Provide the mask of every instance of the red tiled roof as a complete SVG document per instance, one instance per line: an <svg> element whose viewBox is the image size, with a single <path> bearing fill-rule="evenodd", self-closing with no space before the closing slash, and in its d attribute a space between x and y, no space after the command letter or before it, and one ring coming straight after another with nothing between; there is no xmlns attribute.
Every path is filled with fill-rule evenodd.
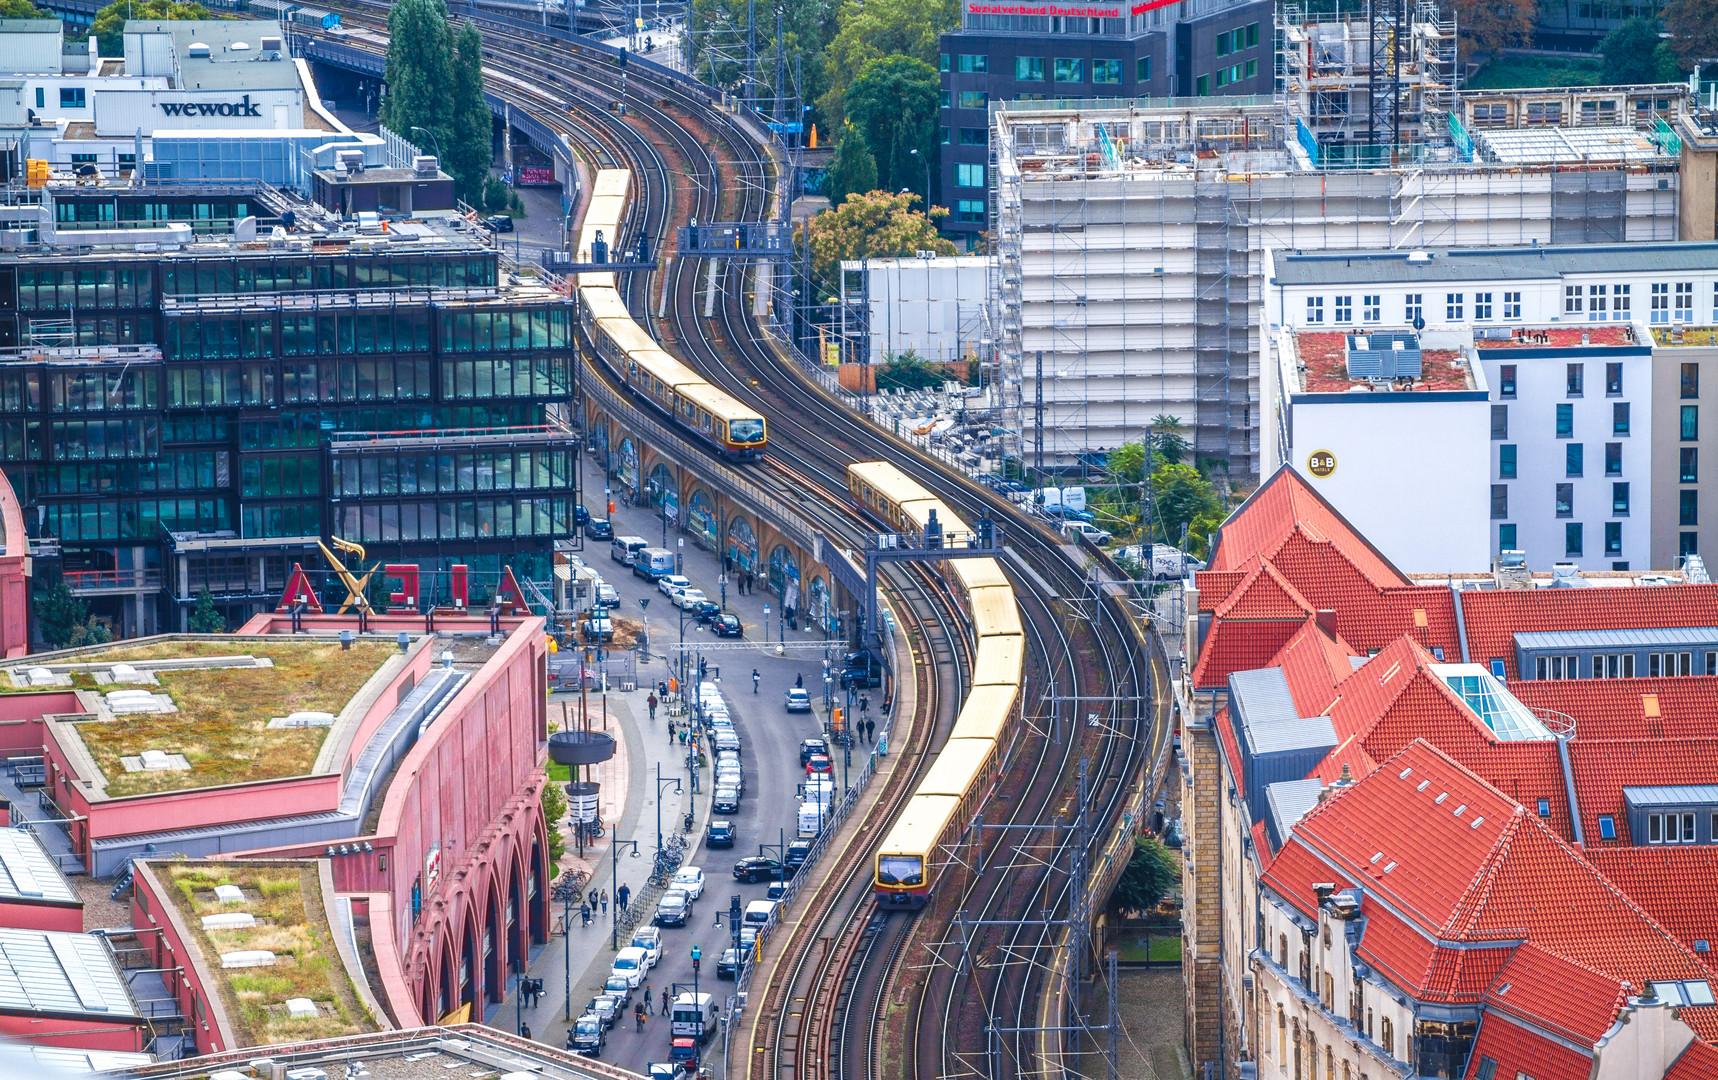
<svg viewBox="0 0 1718 1080"><path fill-rule="evenodd" d="M1480 1001L1516 950L1512 947L1501 946L1496 948L1464 949L1438 948L1424 986L1427 999L1451 1003L1470 1003Z"/></svg>
<svg viewBox="0 0 1718 1080"><path fill-rule="evenodd" d="M1709 1043L1718 1043L1718 1006L1707 1006L1693 1007L1685 1006L1678 1011L1679 1018L1691 1028L1700 1040Z"/></svg>
<svg viewBox="0 0 1718 1080"><path fill-rule="evenodd" d="M1274 861L1274 854L1270 847L1268 833L1263 820L1251 826L1250 834L1252 838L1255 852L1260 865L1260 871L1261 875L1268 872Z"/></svg>
<svg viewBox="0 0 1718 1080"><path fill-rule="evenodd" d="M1508 688L1524 704L1561 711L1576 721L1576 737L1588 739L1644 738L1718 738L1718 676L1686 676L1654 679L1580 680L1516 680ZM1654 696L1659 717L1646 717L1645 697Z"/></svg>
<svg viewBox="0 0 1718 1080"><path fill-rule="evenodd" d="M1677 585L1644 587L1507 590L1463 590L1460 595L1472 661L1487 665L1492 658L1503 659L1509 680L1519 678L1513 634L1520 632L1586 629L1637 629L1718 626L1718 585ZM1287 575L1306 592L1305 586L1292 575Z"/></svg>
<svg viewBox="0 0 1718 1080"><path fill-rule="evenodd" d="M1273 620L1292 619L1298 622L1315 611L1310 603L1268 563L1261 562L1214 612L1217 618L1234 621Z"/></svg>
<svg viewBox="0 0 1718 1080"><path fill-rule="evenodd" d="M1333 883L1339 890L1353 887L1354 880L1334 870L1311 850L1300 844L1286 843L1274 858L1269 869L1261 879L1308 917L1316 917L1317 909L1313 884Z"/></svg>
<svg viewBox="0 0 1718 1080"><path fill-rule="evenodd" d="M1436 941L1473 944L1528 939L1575 962L1641 987L1650 979L1706 978L1704 964L1536 818L1427 741L1416 740L1364 779L1307 813L1273 866L1273 886L1286 893L1308 881L1311 871L1294 876L1278 867L1296 867L1294 848L1304 847L1334 869L1311 881L1344 876L1362 883L1389 907L1367 905L1368 923L1361 945L1371 962L1417 992L1425 992L1434 965ZM1313 902L1309 892L1296 905Z"/></svg>
<svg viewBox="0 0 1718 1080"><path fill-rule="evenodd" d="M1718 1080L1718 1049L1707 1043L1696 1040L1680 1055L1664 1075L1664 1080Z"/></svg>
<svg viewBox="0 0 1718 1080"><path fill-rule="evenodd" d="M1428 738L1447 753L1462 755L1496 741L1484 724L1466 707L1442 679L1426 668L1437 660L1410 638L1399 638L1361 666L1339 688L1340 696L1329 712L1339 738L1358 736L1367 753L1377 762L1389 757L1417 738Z"/></svg>
<svg viewBox="0 0 1718 1080"><path fill-rule="evenodd" d="M1462 752L1451 751L1451 755L1472 771L1525 808L1528 813L1538 816L1539 800L1545 800L1550 814L1540 818L1553 833L1566 842L1574 842L1566 788L1557 743L1549 740L1491 742Z"/></svg>
<svg viewBox="0 0 1718 1080"><path fill-rule="evenodd" d="M1203 612L1214 611L1248 575L1245 571L1207 571L1195 572L1195 585L1199 591L1199 610Z"/></svg>
<svg viewBox="0 0 1718 1080"><path fill-rule="evenodd" d="M1593 740L1577 737L1568 744L1585 841L1589 849L1630 844L1623 792L1623 787L1707 784L1718 783L1718 739L1649 739ZM1614 842L1601 840L1597 821L1600 815L1614 815L1618 838Z"/></svg>
<svg viewBox="0 0 1718 1080"><path fill-rule="evenodd" d="M1588 861L1691 949L1698 940L1707 942L1709 948L1718 947L1718 904L1712 899L1718 895L1718 845L1602 846L1589 843L1586 853Z"/></svg>
<svg viewBox="0 0 1718 1080"><path fill-rule="evenodd" d="M1496 1014L1488 1013L1482 1021L1469 1061L1466 1080L1475 1080L1482 1062L1488 1058L1497 1063L1493 1076L1510 1080L1520 1073L1541 1080L1588 1080L1593 1066L1592 1057L1517 1025Z"/></svg>
<svg viewBox="0 0 1718 1080"><path fill-rule="evenodd" d="M1407 585L1409 581L1291 468L1285 465L1263 483L1223 524L1209 567L1213 571L1238 570L1252 556L1274 562L1287 544L1297 537L1308 547L1346 563L1374 589ZM1305 586L1285 571L1286 575L1305 591Z"/></svg>
<svg viewBox="0 0 1718 1080"><path fill-rule="evenodd" d="M1489 1010L1529 1021L1557 1036L1585 1045L1593 1045L1611 1027L1620 1009L1627 1005L1628 995L1622 982L1529 942L1517 948L1484 997Z"/></svg>
<svg viewBox="0 0 1718 1080"><path fill-rule="evenodd" d="M1192 685L1199 690L1226 689L1228 676L1234 672L1255 670L1271 666L1273 657L1301 625L1299 621L1238 621L1216 620L1212 625L1202 646L1192 677Z"/></svg>
<svg viewBox="0 0 1718 1080"><path fill-rule="evenodd" d="M1339 640L1334 640L1310 618L1283 646L1273 659L1275 665L1281 667L1299 716L1323 716L1336 697L1338 685L1351 676L1354 670L1348 647Z"/></svg>

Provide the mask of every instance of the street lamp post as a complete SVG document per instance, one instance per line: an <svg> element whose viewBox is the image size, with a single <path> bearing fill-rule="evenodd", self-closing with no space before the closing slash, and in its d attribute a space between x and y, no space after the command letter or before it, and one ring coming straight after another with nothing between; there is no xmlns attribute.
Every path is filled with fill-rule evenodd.
<svg viewBox="0 0 1718 1080"><path fill-rule="evenodd" d="M411 133L422 132L430 136L438 158L439 163L441 160L441 152L439 148L439 140L434 131L420 126L413 126L409 129Z"/></svg>
<svg viewBox="0 0 1718 1080"><path fill-rule="evenodd" d="M632 856L637 857L639 847L636 841L618 839L619 823L614 826L614 835L611 839L611 877L617 887L616 897L611 899L611 947L618 952L618 914L619 910L618 895L619 880L618 875L618 849L621 844L630 845Z"/></svg>
<svg viewBox="0 0 1718 1080"><path fill-rule="evenodd" d="M571 903L576 891L564 883L557 887L558 897L564 904L563 927L563 937L565 1005L565 1019L571 1023L570 956L570 919Z"/></svg>
<svg viewBox="0 0 1718 1080"><path fill-rule="evenodd" d="M930 204L930 165L927 156L923 155L918 148L909 149L909 155L921 160L924 167L925 177L925 207L928 215Z"/></svg>
<svg viewBox="0 0 1718 1080"><path fill-rule="evenodd" d="M641 617L643 621L639 644L641 664L648 662L649 658L649 628L647 614L650 597L639 598L641 609Z"/></svg>
<svg viewBox="0 0 1718 1080"><path fill-rule="evenodd" d="M681 781L676 777L663 778L661 774L661 764L659 760L656 764L657 778L657 854L661 854L663 850L663 841L661 817L661 799L665 784L672 784L675 793L682 793Z"/></svg>
<svg viewBox="0 0 1718 1080"><path fill-rule="evenodd" d="M770 605L766 602L763 606L763 625L765 632L765 644L769 645L768 630L768 616L770 613Z"/></svg>

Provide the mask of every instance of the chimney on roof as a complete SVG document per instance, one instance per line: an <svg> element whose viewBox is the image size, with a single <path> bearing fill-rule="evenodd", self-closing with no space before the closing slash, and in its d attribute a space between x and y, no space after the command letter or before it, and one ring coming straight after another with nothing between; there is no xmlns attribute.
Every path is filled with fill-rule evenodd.
<svg viewBox="0 0 1718 1080"><path fill-rule="evenodd" d="M1343 763L1339 777L1333 786L1337 788L1345 788L1352 785L1354 781L1349 764Z"/></svg>
<svg viewBox="0 0 1718 1080"><path fill-rule="evenodd" d="M1336 612L1332 609L1318 609L1315 615L1317 625L1329 637L1333 640L1337 637L1336 624Z"/></svg>
<svg viewBox="0 0 1718 1080"><path fill-rule="evenodd" d="M1315 883L1312 885L1319 906L1323 906L1324 904L1336 890L1335 883L1324 882L1322 883Z"/></svg>

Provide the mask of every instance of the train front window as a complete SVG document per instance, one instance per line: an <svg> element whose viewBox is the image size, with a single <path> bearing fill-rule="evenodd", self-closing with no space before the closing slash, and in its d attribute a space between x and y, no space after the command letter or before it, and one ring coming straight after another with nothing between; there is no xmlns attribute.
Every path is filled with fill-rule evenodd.
<svg viewBox="0 0 1718 1080"><path fill-rule="evenodd" d="M908 856L880 856L877 865L877 879L881 884L908 886L923 884L922 860L918 857Z"/></svg>
<svg viewBox="0 0 1718 1080"><path fill-rule="evenodd" d="M730 441L737 443L757 443L762 441L764 426L762 420L739 420L728 423Z"/></svg>

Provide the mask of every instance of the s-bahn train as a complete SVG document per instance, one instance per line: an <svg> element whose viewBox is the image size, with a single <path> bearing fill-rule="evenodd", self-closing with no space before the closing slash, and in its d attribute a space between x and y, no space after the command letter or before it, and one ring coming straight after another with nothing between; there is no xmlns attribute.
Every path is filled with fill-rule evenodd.
<svg viewBox="0 0 1718 1080"><path fill-rule="evenodd" d="M994 558L948 559L947 570L971 617L976 643L973 684L949 737L883 841L875 857L873 892L883 909L917 908L929 901L940 870L950 864L948 848L959 841L993 783L1016 730L1025 650L1024 629L1014 591ZM972 529L943 502L896 467L885 462L855 463L848 468L848 488L853 500L896 529L922 532L934 516L943 529L945 546L959 547L971 542Z"/></svg>
<svg viewBox="0 0 1718 1080"><path fill-rule="evenodd" d="M732 461L758 458L767 446L767 422L762 414L748 407L666 352L631 316L616 287L615 272L585 272L578 275L577 287L581 302L581 321L587 336L603 359L617 372L630 393L646 401L696 439L710 445ZM577 257L584 261L597 261L593 254L615 244L620 234L630 192L630 170L598 170L589 206L580 229Z"/></svg>

